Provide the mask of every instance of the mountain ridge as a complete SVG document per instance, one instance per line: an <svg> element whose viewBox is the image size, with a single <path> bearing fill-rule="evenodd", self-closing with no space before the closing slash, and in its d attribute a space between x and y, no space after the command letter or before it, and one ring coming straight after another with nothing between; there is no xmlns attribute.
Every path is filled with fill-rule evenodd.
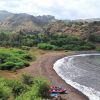
<svg viewBox="0 0 100 100"><path fill-rule="evenodd" d="M92 34L95 35L100 35L100 18L85 19L73 20L61 20L57 19L53 16L49 15L37 16L30 15L25 13L22 13L16 14L5 11L0 11L0 31L6 31L15 32L17 33L21 31L27 34L28 33L33 33L31 34L38 33L44 33L44 32L52 34L61 34L74 35L79 36L86 37Z"/></svg>
<svg viewBox="0 0 100 100"><path fill-rule="evenodd" d="M50 15L45 16L47 15L41 16L34 16L24 13L22 13L16 14L5 11L0 11L0 30L5 31L18 31L23 30L32 32L37 31L43 31L42 27L50 23L51 21L52 23L55 19L55 17Z"/></svg>

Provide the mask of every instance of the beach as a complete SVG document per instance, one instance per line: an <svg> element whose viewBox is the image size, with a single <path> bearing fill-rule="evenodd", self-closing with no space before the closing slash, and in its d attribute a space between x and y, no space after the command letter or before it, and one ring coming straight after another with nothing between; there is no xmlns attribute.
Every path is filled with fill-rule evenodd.
<svg viewBox="0 0 100 100"><path fill-rule="evenodd" d="M89 100L86 96L74 88L68 84L57 75L53 68L54 63L59 59L64 57L67 55L64 53L48 53L50 54L46 54L41 57L36 61L32 63L31 62L31 66L20 70L16 73L28 73L33 75L31 76L39 76L44 77L48 79L51 85L59 86L65 88L66 88L67 92L67 94L61 95L64 100Z"/></svg>

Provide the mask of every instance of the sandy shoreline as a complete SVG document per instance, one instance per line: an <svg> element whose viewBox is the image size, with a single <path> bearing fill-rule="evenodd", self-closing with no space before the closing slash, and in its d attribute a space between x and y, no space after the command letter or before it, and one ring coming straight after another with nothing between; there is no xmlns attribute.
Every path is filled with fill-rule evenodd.
<svg viewBox="0 0 100 100"><path fill-rule="evenodd" d="M65 99L63 100L89 100L87 97L77 90L73 88L73 87L68 84L64 83L66 82L62 80L56 73L53 69L53 65L57 60L66 56L64 53L52 53L44 55L36 61L32 63L31 62L31 66L20 70L20 71L17 72L19 73L23 73L21 72L27 73L25 72L32 74L34 76L42 76L48 79L52 85L60 86L66 88L68 93L68 94L63 95L61 96Z"/></svg>

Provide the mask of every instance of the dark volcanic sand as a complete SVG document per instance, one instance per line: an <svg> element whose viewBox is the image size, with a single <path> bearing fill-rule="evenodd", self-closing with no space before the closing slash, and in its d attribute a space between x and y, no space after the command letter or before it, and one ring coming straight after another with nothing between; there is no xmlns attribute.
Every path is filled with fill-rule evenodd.
<svg viewBox="0 0 100 100"><path fill-rule="evenodd" d="M19 73L23 73L21 72L27 73L25 72L32 74L34 76L43 76L47 78L50 82L52 85L60 86L66 88L67 90L67 94L61 96L66 100L89 100L87 97L80 92L64 82L56 73L53 69L53 65L55 62L57 60L64 57L65 55L66 54L58 53L48 53L50 54L46 54L41 57L41 58L36 61L32 63L31 62L31 66L20 70L20 71L17 72Z"/></svg>

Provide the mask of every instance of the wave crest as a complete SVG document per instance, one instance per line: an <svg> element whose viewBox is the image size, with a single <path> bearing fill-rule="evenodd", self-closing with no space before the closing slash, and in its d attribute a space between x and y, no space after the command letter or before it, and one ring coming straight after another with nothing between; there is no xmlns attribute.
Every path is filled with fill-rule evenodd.
<svg viewBox="0 0 100 100"><path fill-rule="evenodd" d="M76 82L75 80L81 81L78 79L83 77L83 76L88 74L90 72L86 70L80 68L80 69L74 65L73 66L72 62L75 57L81 57L92 56L90 55L94 56L98 56L99 55L100 57L100 54L81 54L79 55L75 55L66 57L59 60L55 62L54 67L53 67L57 74L64 80L66 80L64 81L80 91L84 94L89 97L90 100L100 100L100 92L91 87L81 84L81 82Z"/></svg>

